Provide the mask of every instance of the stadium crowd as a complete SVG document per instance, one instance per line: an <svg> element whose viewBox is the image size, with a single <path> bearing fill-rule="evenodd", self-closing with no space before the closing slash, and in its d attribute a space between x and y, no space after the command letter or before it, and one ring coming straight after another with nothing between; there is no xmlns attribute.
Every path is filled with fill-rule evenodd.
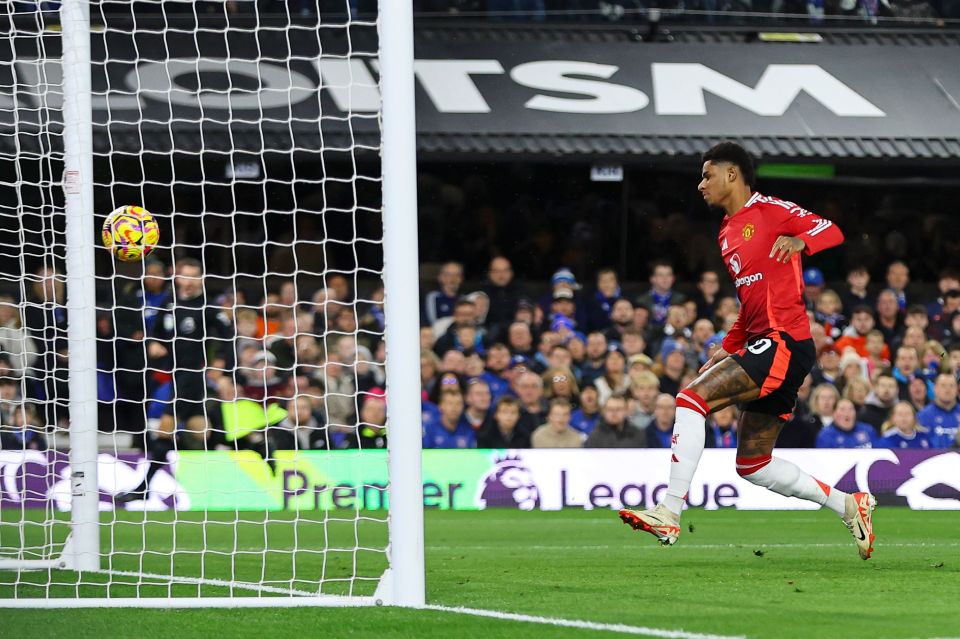
<svg viewBox="0 0 960 639"><path fill-rule="evenodd" d="M689 21L713 23L720 20L730 20L732 15L739 21L768 18L785 14L806 15L811 22L820 24L826 17L859 18L876 24L876 18L960 18L960 6L950 0L844 0L552 0L418 0L413 4L422 15L484 15L489 21L570 22L646 23L655 10L658 21L662 17L680 18Z"/></svg>
<svg viewBox="0 0 960 639"><path fill-rule="evenodd" d="M438 288L424 296L421 373L424 390L424 446L436 448L539 446L543 444L595 447L670 447L675 394L694 378L734 321L738 312L736 299L721 293L721 274L711 270L702 272L694 288L685 293L676 289L672 264L662 261L652 264L649 291L632 300L622 294L616 271L600 269L594 286L585 291L567 268L553 274L550 293L538 301L526 295L521 285L513 280L510 262L501 256L490 261L487 282L478 290L462 295L462 267L456 262L445 263L438 274ZM826 289L823 274L814 267L804 271L805 295L819 361L801 390L801 399L778 444L789 447L854 447L943 448L956 446L960 412L956 372L960 370L960 275L950 270L941 272L936 299L918 300L908 293L909 269L898 260L888 266L884 283L875 291L866 268L852 267L841 290ZM709 416L707 445L735 448L737 411L732 407Z"/></svg>
<svg viewBox="0 0 960 639"><path fill-rule="evenodd" d="M495 256L489 263L483 284L465 291L463 265L449 261L438 268L436 288L423 294L420 330L423 444L425 448L669 447L677 392L692 380L737 317L737 300L722 291L726 275L706 269L691 288L680 291L669 261L652 263L648 290L635 298L623 294L617 272L601 268L591 286L584 288L569 269L558 268L542 296L517 281L509 259ZM328 271L321 287L309 291L289 279L276 282L261 301L237 288L216 295L206 292L201 262L180 257L174 273L160 260L147 261L143 278L116 277L102 294L98 319L98 378L101 429L145 434L140 443L158 459L172 448L248 448L266 455L277 449L383 448L386 444L386 415L383 289L379 285L359 296L349 274ZM934 299L917 299L911 291L908 265L894 260L879 286L872 286L866 268L850 268L843 286L830 290L818 268L803 271L808 312L819 358L778 445L788 447L947 448L957 446L960 411L957 377L960 366L960 275L948 269L940 274ZM66 425L68 396L64 278L47 266L33 275L26 300L0 296L0 448L42 449L53 427ZM738 414L733 406L709 416L707 446L736 447Z"/></svg>

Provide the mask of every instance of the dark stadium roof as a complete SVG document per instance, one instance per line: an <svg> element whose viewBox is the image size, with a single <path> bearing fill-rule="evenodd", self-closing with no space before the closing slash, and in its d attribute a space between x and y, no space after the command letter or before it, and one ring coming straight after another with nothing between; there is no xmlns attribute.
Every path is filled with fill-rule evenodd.
<svg viewBox="0 0 960 639"><path fill-rule="evenodd" d="M951 160L960 161L960 138L902 138L750 136L655 136L552 134L487 134L483 135L426 133L418 136L418 150L422 153L473 153L489 155L508 155L531 154L554 156L584 156L664 158L685 158L698 156L705 149L722 140L736 140L756 157L804 160L855 159Z"/></svg>
<svg viewBox="0 0 960 639"><path fill-rule="evenodd" d="M826 27L820 29L803 24L795 28L752 26L709 27L700 25L673 24L664 22L658 30L657 44L695 43L734 44L755 42L765 33L817 35L821 40L821 44L836 45L860 45L871 44L891 46L960 46L960 29L920 28L850 28ZM561 42L595 43L640 42L647 38L648 28L643 24L590 25L581 24L532 26L523 23L491 25L480 23L454 23L448 20L438 20L432 23L422 21L417 23L417 37L424 41L447 42L454 40L462 43L497 42L503 44Z"/></svg>
<svg viewBox="0 0 960 639"><path fill-rule="evenodd" d="M821 161L835 159L868 160L892 159L928 161L960 161L960 138L902 138L754 136L646 136L559 134L501 134L435 133L425 132L417 135L418 151L422 157L455 156L464 158L479 155L490 157L521 156L539 156L545 158L569 158L591 156L626 160L645 158L665 160L695 157L708 147L724 139L738 141L756 158ZM256 146L279 152L291 152L289 136L278 134L262 136L252 132L232 135L232 148L226 135L205 139L184 134L172 137L154 130L143 141L156 152L171 152L171 138L177 150L187 152L211 151L224 153ZM359 154L379 152L379 137L372 134L359 134L352 137L336 133L322 138L318 135L296 137L297 149L319 148L322 143L326 148L353 149ZM98 154L119 153L139 154L144 149L139 136L127 136L113 140L113 147L108 147L109 137L95 135L95 149Z"/></svg>

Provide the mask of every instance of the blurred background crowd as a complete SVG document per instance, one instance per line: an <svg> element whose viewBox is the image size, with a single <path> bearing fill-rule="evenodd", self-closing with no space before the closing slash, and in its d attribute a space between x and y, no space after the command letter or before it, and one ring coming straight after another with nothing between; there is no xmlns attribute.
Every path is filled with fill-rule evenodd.
<svg viewBox="0 0 960 639"><path fill-rule="evenodd" d="M462 291L462 266L452 261L439 268L438 288L426 295L423 313L421 376L425 391L424 426L426 447L517 447L552 445L611 447L670 447L676 393L692 380L738 316L737 300L726 293L727 274L703 270L695 281L678 285L671 262L663 260L651 264L648 289L635 296L624 292L615 269L600 269L592 282L582 285L567 268L554 272L548 293L536 298L514 279L510 260L498 256L489 262L485 284L470 292ZM957 372L960 368L960 274L950 269L940 272L936 292L931 298L911 294L909 266L896 260L888 265L883 280L874 284L865 266L850 267L843 285L828 289L823 273L816 266L804 270L805 294L819 361L803 387L793 418L781 436L781 447L850 447L947 448L957 446L958 404ZM735 448L737 412L732 406L709 417L707 445Z"/></svg>
<svg viewBox="0 0 960 639"><path fill-rule="evenodd" d="M615 269L601 267L590 281L581 282L570 269L558 267L547 282L520 281L509 258L497 256L488 261L483 278L466 285L463 264L453 261L423 267L435 273L435 283L423 287L420 331L423 441L424 448L670 447L676 393L692 380L735 320L739 309L725 273L706 268L695 279L678 282L673 264L664 258L650 263L648 281L628 292ZM133 433L130 446L149 448L249 448L268 455L270 449L383 448L386 444L386 413L383 287L358 283L351 273L327 272L319 285L308 288L291 279L274 280L261 299L239 287L206 291L202 262L182 256L173 269L157 259L146 262L143 277L114 276L100 295L104 305L98 315L98 378L101 430ZM960 273L943 269L930 296L914 293L908 264L890 261L878 282L862 264L848 268L845 279L831 289L819 267L803 271L808 314L819 357L779 445L790 447L950 448L956 446L960 412L957 377L960 366ZM42 448L67 418L67 353L63 278L55 268L43 268L27 278L33 283L22 301L10 295L0 297L0 392L3 448ZM709 416L707 445L736 447L738 411L733 406Z"/></svg>

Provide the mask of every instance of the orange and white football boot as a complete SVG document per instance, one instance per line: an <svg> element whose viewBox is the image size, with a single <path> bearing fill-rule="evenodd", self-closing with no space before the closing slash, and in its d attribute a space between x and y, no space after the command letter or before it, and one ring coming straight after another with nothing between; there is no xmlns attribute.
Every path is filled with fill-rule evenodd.
<svg viewBox="0 0 960 639"><path fill-rule="evenodd" d="M680 517L661 503L652 509L640 511L625 509L619 510L619 515L622 521L630 526L635 530L641 530L649 533L656 537L662 546L672 546L677 542L680 532Z"/></svg>

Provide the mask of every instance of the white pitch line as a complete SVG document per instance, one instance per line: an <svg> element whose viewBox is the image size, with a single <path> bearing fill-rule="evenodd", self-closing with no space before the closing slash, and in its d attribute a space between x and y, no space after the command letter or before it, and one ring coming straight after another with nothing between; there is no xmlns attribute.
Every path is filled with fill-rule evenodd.
<svg viewBox="0 0 960 639"><path fill-rule="evenodd" d="M427 605L424 609L513 621L525 622L571 628L613 632L670 639L746 639L741 635L721 635L697 633L680 630L661 629L621 624L613 624L558 618L537 616L513 613L461 607L450 607L438 605Z"/></svg>
<svg viewBox="0 0 960 639"><path fill-rule="evenodd" d="M678 548L712 550L723 549L786 548L848 548L852 544L844 543L822 543L818 544L792 543L771 544L758 542L756 543L722 544L697 544L679 545ZM624 550L624 544L602 544L598 545L514 545L510 549L521 550L546 551L607 550ZM935 548L960 547L960 542L935 543L919 542L897 543L880 543L876 546L881 547ZM500 545L473 545L469 546L435 545L427 545L427 551L436 550L495 550L501 551L505 548ZM637 550L662 551L666 549L658 545L650 545L646 544L629 548L630 552Z"/></svg>
<svg viewBox="0 0 960 639"><path fill-rule="evenodd" d="M317 597L319 593L287 588L282 588L245 582L237 582L215 579L186 577L131 571L125 571L109 569L105 569L94 572L118 576L127 576L155 580L168 581L181 584L218 586L250 591L295 596ZM157 584L136 584L154 586ZM121 583L116 585L134 585Z"/></svg>

